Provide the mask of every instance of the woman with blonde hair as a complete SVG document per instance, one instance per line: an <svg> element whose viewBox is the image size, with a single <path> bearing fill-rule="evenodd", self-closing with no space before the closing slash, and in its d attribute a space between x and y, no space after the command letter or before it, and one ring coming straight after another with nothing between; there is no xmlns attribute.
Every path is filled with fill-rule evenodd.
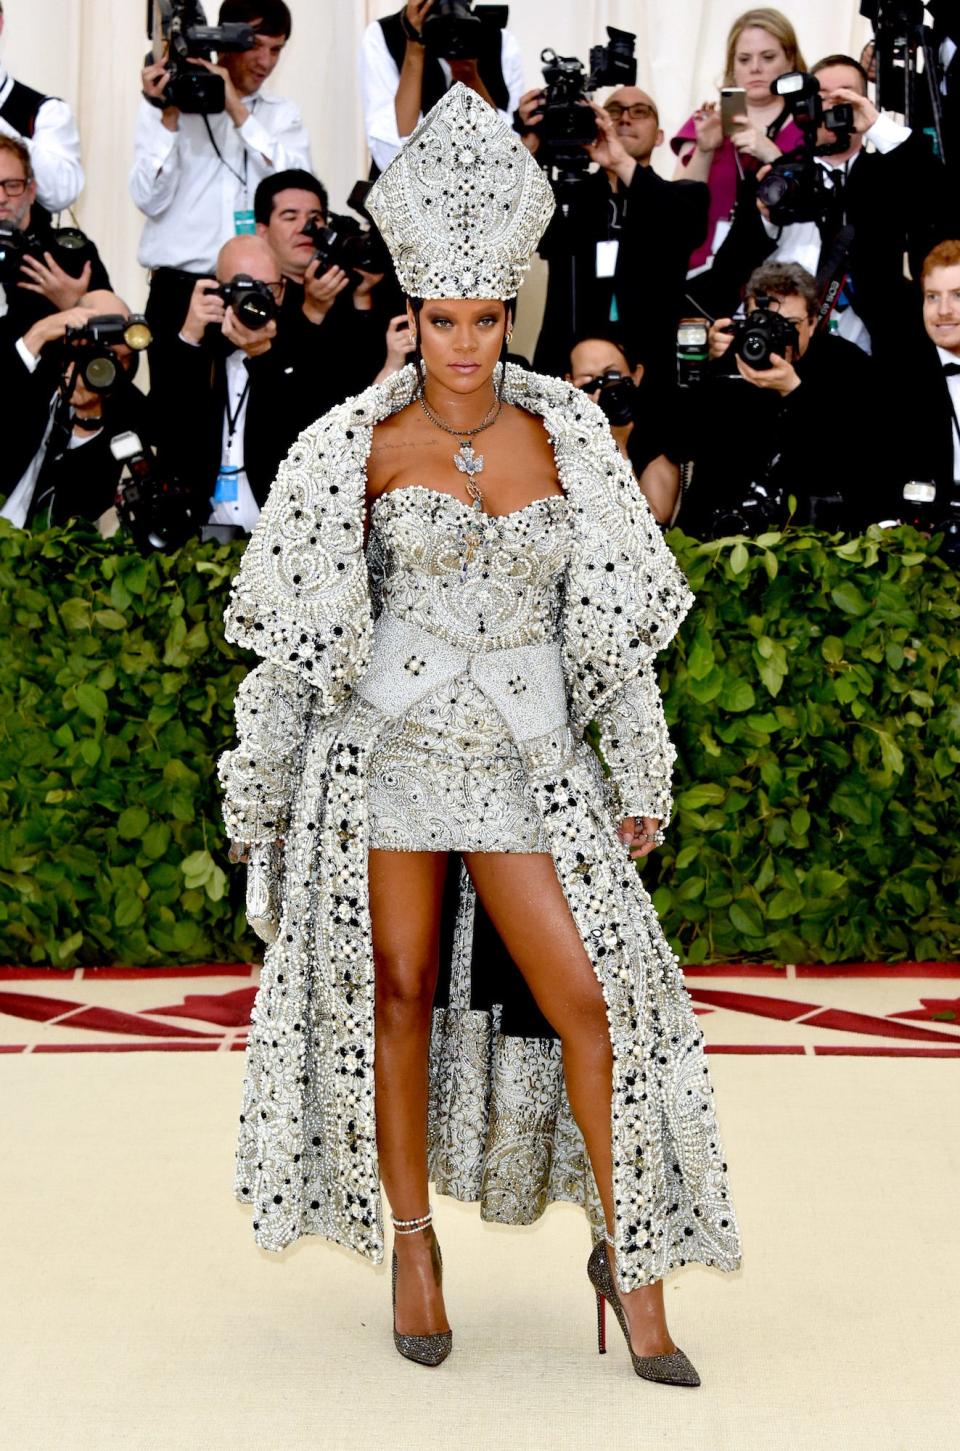
<svg viewBox="0 0 960 1451"><path fill-rule="evenodd" d="M711 196L707 240L691 258L691 268L703 267L723 238L715 238L718 223L726 222L735 203L739 178L801 145L802 135L777 96L771 92L771 83L782 74L807 68L792 23L777 9L762 7L749 10L735 20L728 34L723 85L745 89L745 111L732 138L724 135L718 103L705 101L670 141L679 159L673 178L707 182Z"/></svg>

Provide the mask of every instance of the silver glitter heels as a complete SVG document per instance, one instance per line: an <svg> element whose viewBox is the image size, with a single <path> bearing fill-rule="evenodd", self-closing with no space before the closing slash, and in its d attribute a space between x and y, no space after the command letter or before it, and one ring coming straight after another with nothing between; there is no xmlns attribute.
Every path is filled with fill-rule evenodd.
<svg viewBox="0 0 960 1451"><path fill-rule="evenodd" d="M394 1341L397 1351L405 1358L421 1365L434 1366L441 1364L451 1353L453 1335L452 1331L441 1332L425 1335L400 1334L396 1329L396 1290L398 1266L395 1248L392 1255L392 1298L394 1318ZM398 1220L391 1214L391 1220L396 1236L423 1232L432 1225L432 1207L426 1216L411 1220ZM439 1287L442 1283L442 1256L434 1235L433 1249L435 1253L433 1263L436 1282Z"/></svg>
<svg viewBox="0 0 960 1451"><path fill-rule="evenodd" d="M629 1327L609 1265L605 1241L601 1240L595 1245L588 1262L587 1273L596 1293L598 1325L598 1352L604 1354L606 1350L605 1323L605 1302L609 1302L624 1334L635 1372L640 1377L660 1383L695 1387L701 1384L697 1371L684 1353L679 1349L672 1353L650 1356L639 1356L632 1349Z"/></svg>

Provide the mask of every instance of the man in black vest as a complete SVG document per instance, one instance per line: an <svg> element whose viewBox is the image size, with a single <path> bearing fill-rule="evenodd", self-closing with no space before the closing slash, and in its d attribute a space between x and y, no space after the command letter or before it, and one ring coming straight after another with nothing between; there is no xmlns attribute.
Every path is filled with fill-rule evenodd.
<svg viewBox="0 0 960 1451"><path fill-rule="evenodd" d="M434 52L428 27L423 29L435 0L410 0L399 12L369 25L361 43L360 64L361 88L367 140L373 161L372 175L379 175L415 128L421 116L428 112L456 80L463 83L501 112L509 125L523 90L522 60L517 40L510 32L484 22L479 31L478 55L471 59L449 59Z"/></svg>
<svg viewBox="0 0 960 1451"><path fill-rule="evenodd" d="M79 134L70 107L63 101L35 90L14 79L0 61L0 135L20 139L27 147L31 169L36 179L38 202L49 212L55 214L73 205L85 184L81 162ZM4 25L3 4L0 0L0 35Z"/></svg>
<svg viewBox="0 0 960 1451"><path fill-rule="evenodd" d="M64 235L77 242L83 235L72 229L61 234L52 227L49 213L37 203L37 188L26 143L16 138L0 135L0 226L14 229L14 235L0 243L0 377L7 370L9 347L39 319L76 306L90 289L109 289L110 282L98 252L88 238L79 249L62 246Z"/></svg>

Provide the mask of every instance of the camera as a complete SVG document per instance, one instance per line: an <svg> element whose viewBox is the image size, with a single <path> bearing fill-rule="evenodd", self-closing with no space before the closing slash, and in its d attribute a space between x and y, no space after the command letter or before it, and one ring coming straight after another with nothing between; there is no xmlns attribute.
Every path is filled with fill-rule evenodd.
<svg viewBox="0 0 960 1451"><path fill-rule="evenodd" d="M843 153L849 149L855 129L853 106L845 103L824 109L816 76L803 72L791 72L776 78L770 89L782 99L804 137L803 144L772 164L769 172L757 186L757 198L769 209L771 221L779 227L799 221L819 221L827 214L833 193L814 157ZM834 141L818 146L816 139L820 126L834 132Z"/></svg>
<svg viewBox="0 0 960 1451"><path fill-rule="evenodd" d="M232 308L234 315L241 324L252 331L263 329L278 316L278 304L269 284L244 274L237 274L227 283L207 289L209 293L219 296L227 307Z"/></svg>
<svg viewBox="0 0 960 1451"><path fill-rule="evenodd" d="M52 230L52 244L49 236L40 239L32 230L21 230L8 223L0 223L0 283L16 283L23 261L29 255L42 263L45 253L50 252L60 268L73 278L80 277L87 262L93 260L94 248L88 237L76 227L63 227Z"/></svg>
<svg viewBox="0 0 960 1451"><path fill-rule="evenodd" d="M734 338L732 349L749 367L762 371L773 367L771 359L774 354L786 358L791 347L796 353L799 346L798 325L794 319L787 318L768 306L769 299L757 297L757 306L743 317L733 321L729 330Z"/></svg>
<svg viewBox="0 0 960 1451"><path fill-rule="evenodd" d="M634 407L637 395L637 388L630 376L621 374L617 369L612 369L580 385L582 390L589 395L600 390L596 401L612 426L625 426L633 422L635 418Z"/></svg>
<svg viewBox="0 0 960 1451"><path fill-rule="evenodd" d="M583 149L597 137L596 115L584 103L599 87L632 85L636 82L635 34L607 26L608 44L591 47L588 71L578 58L561 56L548 47L541 51L542 73L546 84L542 119L535 129L545 150L548 163L557 165L569 180L571 173L586 172L590 162Z"/></svg>
<svg viewBox="0 0 960 1451"><path fill-rule="evenodd" d="M352 217L331 213L324 224L312 219L304 228L302 233L310 238L315 248L315 258L319 263L318 272L324 272L334 265L347 272L354 286L360 281L358 272L385 273L390 271L392 263L384 241L365 208L365 201L372 184L364 181L357 181L347 200L348 206L366 220L367 225L363 226Z"/></svg>
<svg viewBox="0 0 960 1451"><path fill-rule="evenodd" d="M487 49L497 32L505 28L508 18L508 7L504 5L471 5L468 0L436 0L423 22L422 33L424 46L432 55L448 60L476 59Z"/></svg>
<svg viewBox="0 0 960 1451"><path fill-rule="evenodd" d="M960 567L960 481L954 481L952 488L943 504L938 504L938 486L934 481L910 481L904 484L902 492L903 504L902 521L928 534L944 534L938 553L955 569Z"/></svg>
<svg viewBox="0 0 960 1451"><path fill-rule="evenodd" d="M190 491L178 482L165 480L156 475L154 456L135 433L128 431L116 435L110 442L111 455L124 466L114 504L121 523L131 534L136 544L143 552L176 550L198 531L201 521L199 509Z"/></svg>
<svg viewBox="0 0 960 1451"><path fill-rule="evenodd" d="M782 490L772 487L768 481L749 483L741 499L734 503L714 509L710 519L709 537L714 539L738 535L754 536L764 532L780 523L783 518L784 503Z"/></svg>
<svg viewBox="0 0 960 1451"><path fill-rule="evenodd" d="M169 76L167 88L159 105L173 107L190 114L213 115L225 110L225 87L223 78L191 63L192 59L210 59L214 53L245 52L256 45L253 26L235 22L217 26L208 26L202 5L196 0L147 0L147 32L153 47L147 63L165 58Z"/></svg>
<svg viewBox="0 0 960 1451"><path fill-rule="evenodd" d="M152 341L152 334L144 316L138 315L105 314L93 316L81 327L67 329L64 338L65 365L63 392L71 391L77 374L90 391L107 396L126 375L114 351L115 347L125 344L136 354L146 349Z"/></svg>

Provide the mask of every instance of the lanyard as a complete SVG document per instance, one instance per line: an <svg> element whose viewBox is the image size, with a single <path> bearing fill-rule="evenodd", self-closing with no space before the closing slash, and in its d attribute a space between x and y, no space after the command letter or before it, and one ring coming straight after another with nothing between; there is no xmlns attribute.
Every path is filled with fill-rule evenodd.
<svg viewBox="0 0 960 1451"><path fill-rule="evenodd" d="M229 397L229 391L225 405L228 430L228 440L231 445L238 425L240 416L249 393L250 385L250 378L248 374L243 388L239 396L235 409L231 412Z"/></svg>
<svg viewBox="0 0 960 1451"><path fill-rule="evenodd" d="M218 145L208 117L205 113L203 120L212 146L221 165L227 169L241 184L244 190L244 195L247 196L248 157L248 153L245 146L243 153L243 170L241 175L225 158ZM256 105L255 99L250 105L250 114L253 115Z"/></svg>

